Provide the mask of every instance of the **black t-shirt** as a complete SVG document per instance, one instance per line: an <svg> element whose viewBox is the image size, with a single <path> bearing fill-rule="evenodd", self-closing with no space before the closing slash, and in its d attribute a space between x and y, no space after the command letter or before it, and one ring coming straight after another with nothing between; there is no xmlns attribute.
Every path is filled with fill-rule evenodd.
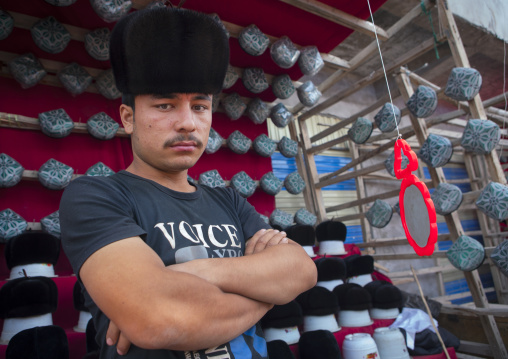
<svg viewBox="0 0 508 359"><path fill-rule="evenodd" d="M252 206L232 188L213 188L196 185L196 192L186 193L173 191L155 182L121 170L117 174L107 177L82 177L75 180L64 191L60 205L60 218L62 245L76 275L86 259L97 250L113 242L135 236L140 236L161 258L165 265L169 265L203 257L216 258L242 256L245 250L245 241L262 228L269 228ZM145 358L149 359L176 358L267 358L266 343L258 324L229 343L206 351L186 352L163 350L146 350L131 346L128 354L121 358ZM109 320L92 301L88 293L84 290L85 303L94 317L98 341L101 346L101 358L113 358L117 356L115 347L109 347L104 343Z"/></svg>

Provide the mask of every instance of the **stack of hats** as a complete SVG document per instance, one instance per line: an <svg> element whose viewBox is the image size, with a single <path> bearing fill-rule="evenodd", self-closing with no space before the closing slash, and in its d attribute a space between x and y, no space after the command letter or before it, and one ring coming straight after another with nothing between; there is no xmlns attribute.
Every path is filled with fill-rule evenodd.
<svg viewBox="0 0 508 359"><path fill-rule="evenodd" d="M346 277L346 265L344 259L337 257L323 257L315 260L315 263L317 267L318 277L316 286L323 287L331 291L337 286L343 284Z"/></svg>
<svg viewBox="0 0 508 359"><path fill-rule="evenodd" d="M52 325L39 326L23 330L14 335L8 344L6 351L6 359L69 359L69 343L64 329L58 326Z"/></svg>
<svg viewBox="0 0 508 359"><path fill-rule="evenodd" d="M399 288L388 282L379 280L380 281L373 281L369 283L364 287L370 294L372 298L372 307L370 310L370 315L372 319L395 319L400 314L404 299L402 293Z"/></svg>
<svg viewBox="0 0 508 359"><path fill-rule="evenodd" d="M287 237L299 244L300 244L310 257L315 257L316 255L314 251L313 247L315 243L315 231L314 227L310 225L305 225L297 224L289 227L285 230Z"/></svg>
<svg viewBox="0 0 508 359"><path fill-rule="evenodd" d="M38 232L33 232L29 231L21 234L7 241L5 248L5 256L7 265L10 270L10 279L13 279L25 276L36 276L55 277L54 266L58 259L60 251L60 240L56 237L48 233Z"/></svg>
<svg viewBox="0 0 508 359"><path fill-rule="evenodd" d="M344 242L346 238L347 232L347 228L342 222L334 221L325 221L316 226L316 238L319 243L319 249L318 254L323 255L341 255L348 254L344 247Z"/></svg>
<svg viewBox="0 0 508 359"><path fill-rule="evenodd" d="M273 340L283 340L289 345L295 344L299 341L300 333L298 327L303 323L303 316L301 307L296 301L292 301L284 305L276 305L270 310L269 310L261 320L261 325L264 332L266 341L269 342Z"/></svg>
<svg viewBox="0 0 508 359"><path fill-rule="evenodd" d="M324 330L317 330L313 331L304 332L301 336L299 343L299 359L314 359L318 358L335 359L342 359L340 348L334 336L330 331Z"/></svg>
<svg viewBox="0 0 508 359"><path fill-rule="evenodd" d="M374 260L372 256L368 255L363 255L355 254L345 258L345 261L347 269L347 278L348 283L355 283L363 286L372 281L372 274L374 270Z"/></svg>
<svg viewBox="0 0 508 359"><path fill-rule="evenodd" d="M88 309L85 305L85 300L84 296L82 292L82 287L79 281L76 281L73 290L73 304L75 309L80 313L77 325L73 328L75 332L80 332L85 333L88 323L92 317L92 316Z"/></svg>
<svg viewBox="0 0 508 359"><path fill-rule="evenodd" d="M3 327L0 339L0 344L6 344L16 334L23 330L35 327L53 325L52 317L52 313L56 311L58 300L58 292L56 284L52 279L41 276L36 277L25 277L13 279L8 282L0 288L0 318L4 319Z"/></svg>
<svg viewBox="0 0 508 359"><path fill-rule="evenodd" d="M338 298L340 309L338 317L338 324L342 327L363 327L370 326L373 322L370 317L369 311L372 307L372 299L370 294L366 289L359 285L354 283L346 283L336 287L333 292Z"/></svg>
<svg viewBox="0 0 508 359"><path fill-rule="evenodd" d="M302 310L303 314L303 331L305 332L319 330L327 330L333 333L340 330L335 316L338 311L338 301L336 295L332 292L325 288L316 286L305 292L299 295L296 299Z"/></svg>

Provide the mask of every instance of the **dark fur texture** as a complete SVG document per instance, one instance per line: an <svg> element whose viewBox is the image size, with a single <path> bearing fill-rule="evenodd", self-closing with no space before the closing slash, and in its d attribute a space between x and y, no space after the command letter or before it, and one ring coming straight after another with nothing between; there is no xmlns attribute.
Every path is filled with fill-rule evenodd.
<svg viewBox="0 0 508 359"><path fill-rule="evenodd" d="M332 314L336 314L338 307L338 301L336 295L332 292L325 288L316 286L309 290L300 294L296 299L302 309L303 315L318 316L323 316Z"/></svg>
<svg viewBox="0 0 508 359"><path fill-rule="evenodd" d="M318 242L325 241L335 240L336 241L345 241L347 233L347 228L345 224L339 221L335 221L329 220L331 221L325 221L320 223L316 228L316 237Z"/></svg>
<svg viewBox="0 0 508 359"><path fill-rule="evenodd" d="M36 277L27 277L17 278L6 282L6 284L0 288L0 318L20 318L41 315L55 312L57 308L58 298L58 290L55 283L52 279L45 277L40 276Z"/></svg>
<svg viewBox="0 0 508 359"><path fill-rule="evenodd" d="M210 16L190 10L162 8L151 8L130 13L118 22L112 32L110 40L110 59L115 77L117 87L122 93L135 95L144 94L198 93L216 94L221 91L229 60L229 45L227 35L222 27Z"/></svg>
<svg viewBox="0 0 508 359"><path fill-rule="evenodd" d="M371 274L374 270L374 260L372 256L368 255L351 255L353 256L346 257L345 261L347 269L347 277L360 276L358 275Z"/></svg>
<svg viewBox="0 0 508 359"><path fill-rule="evenodd" d="M56 237L50 234L41 232L27 232L10 239L5 246L5 256L7 265L10 270L14 266L38 263L50 263L55 265L58 259L60 251L60 240Z"/></svg>
<svg viewBox="0 0 508 359"><path fill-rule="evenodd" d="M345 262L342 258L334 257L323 257L325 258L320 258L315 261L317 267L318 275L318 281L328 281L341 279L343 281L346 277L346 266Z"/></svg>
<svg viewBox="0 0 508 359"><path fill-rule="evenodd" d="M51 326L35 327L21 331L12 337L6 349L6 359L69 359L69 346L67 337L64 329L55 325L49 325Z"/></svg>
<svg viewBox="0 0 508 359"><path fill-rule="evenodd" d="M316 330L302 333L299 342L299 358L302 359L343 359L337 341L331 332L327 330Z"/></svg>
<svg viewBox="0 0 508 359"><path fill-rule="evenodd" d="M261 320L261 324L263 328L286 328L301 325L303 322L303 315L302 310L299 304L294 300L284 305L276 305L270 310L269 310Z"/></svg>
<svg viewBox="0 0 508 359"><path fill-rule="evenodd" d="M361 286L357 284L353 283L345 283L334 288L333 292L337 297L339 302L340 310L351 310L355 311L371 309L372 307L372 298L369 292Z"/></svg>
<svg viewBox="0 0 508 359"><path fill-rule="evenodd" d="M313 226L307 225L301 225L297 224L286 228L285 232L287 233L287 237L296 242L302 246L315 246L315 231Z"/></svg>
<svg viewBox="0 0 508 359"><path fill-rule="evenodd" d="M267 349L269 358L284 359L295 359L295 358L289 346L285 341L281 340L274 340L267 342Z"/></svg>

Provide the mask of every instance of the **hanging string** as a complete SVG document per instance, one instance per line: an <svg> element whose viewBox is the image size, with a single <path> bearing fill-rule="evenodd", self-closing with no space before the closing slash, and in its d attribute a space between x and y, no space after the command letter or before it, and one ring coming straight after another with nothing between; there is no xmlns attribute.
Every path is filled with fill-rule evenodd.
<svg viewBox="0 0 508 359"><path fill-rule="evenodd" d="M434 29L432 16L431 11L426 9L424 1L422 0L421 2L421 6L423 13L427 15L429 19L430 24L433 35L434 41L434 48L436 56L436 59L440 59L437 47L438 44L437 35Z"/></svg>
<svg viewBox="0 0 508 359"><path fill-rule="evenodd" d="M506 43L507 42L503 41L504 54L503 59L503 94L505 102L504 110L506 113L508 106L508 100L506 92ZM503 139L506 128L505 124L506 124L504 117L505 114L503 114L503 126L502 137ZM505 145L501 144L500 152L499 156L501 160L502 155L503 157L504 146Z"/></svg>
<svg viewBox="0 0 508 359"><path fill-rule="evenodd" d="M503 91L505 102L504 112L505 111L507 111L508 105L508 101L506 91L506 43L507 42L503 41L504 49L503 68ZM503 122L503 128L504 126L504 120Z"/></svg>
<svg viewBox="0 0 508 359"><path fill-rule="evenodd" d="M396 114L395 113L393 101L390 90L389 83L384 63L383 58L380 47L378 36L375 25L373 15L370 4L370 0L367 0L369 10L374 30L375 36L376 41L380 57L383 70L386 83L390 101L392 107L393 117L393 118L395 122L397 133L397 138L401 138L401 134L400 134L397 122Z"/></svg>

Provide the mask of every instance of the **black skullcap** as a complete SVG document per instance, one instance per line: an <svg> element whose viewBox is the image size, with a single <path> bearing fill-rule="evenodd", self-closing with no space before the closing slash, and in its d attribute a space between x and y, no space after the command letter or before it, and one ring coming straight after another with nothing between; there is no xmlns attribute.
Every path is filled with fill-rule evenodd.
<svg viewBox="0 0 508 359"><path fill-rule="evenodd" d="M57 308L58 298L58 292L56 284L52 279L46 277L39 276L35 277L22 277L7 281L0 289L0 318L19 318L42 315L55 312Z"/></svg>
<svg viewBox="0 0 508 359"><path fill-rule="evenodd" d="M8 268L11 269L15 266L39 263L49 263L55 265L58 259L60 251L60 240L56 237L48 233L30 231L19 235L9 240L5 246L5 257Z"/></svg>
<svg viewBox="0 0 508 359"><path fill-rule="evenodd" d="M296 299L302 310L304 316L323 316L337 313L338 309L338 301L336 295L332 292L325 288L316 286L300 294Z"/></svg>
<svg viewBox="0 0 508 359"><path fill-rule="evenodd" d="M324 281L339 280L337 279L344 280L346 277L346 266L345 262L342 258L334 257L323 257L315 260L318 274L318 281Z"/></svg>
<svg viewBox="0 0 508 359"><path fill-rule="evenodd" d="M295 300L283 305L276 305L271 309L262 317L261 322L261 326L264 328L285 328L302 325L303 321L303 317L302 310L300 306Z"/></svg>
<svg viewBox="0 0 508 359"><path fill-rule="evenodd" d="M371 274L374 270L374 258L369 255L361 255L355 254L345 258L346 265L347 269L347 277L360 276L358 275Z"/></svg>
<svg viewBox="0 0 508 359"><path fill-rule="evenodd" d="M334 359L342 359L341 353L337 341L332 333L327 330L317 330L313 331L309 331L302 333L299 342L299 359L315 359L319 358Z"/></svg>
<svg viewBox="0 0 508 359"><path fill-rule="evenodd" d="M286 234L287 232L287 237L294 241L302 246L314 246L315 242L315 231L313 226L309 225L303 225L297 224L289 227L285 229Z"/></svg>
<svg viewBox="0 0 508 359"><path fill-rule="evenodd" d="M334 288L333 292L337 297L339 302L340 310L350 310L354 311L365 310L372 308L372 298L368 291L361 286L357 284L353 283L345 283Z"/></svg>
<svg viewBox="0 0 508 359"><path fill-rule="evenodd" d="M49 326L36 327L23 330L14 335L9 342L6 351L6 359L69 359L69 346L67 337L64 329L54 324Z"/></svg>
<svg viewBox="0 0 508 359"><path fill-rule="evenodd" d="M316 238L318 242L335 240L333 241L345 241L347 233L347 228L344 223L338 221L334 221L328 220L330 221L325 221L320 223L316 228L315 233L316 231Z"/></svg>
<svg viewBox="0 0 508 359"><path fill-rule="evenodd" d="M278 339L276 340L269 341L265 344L267 344L268 357L270 358L279 359L295 359L295 358L288 344L283 340Z"/></svg>
<svg viewBox="0 0 508 359"><path fill-rule="evenodd" d="M122 18L113 29L110 40L110 58L118 90L124 94L134 94L206 93L213 94L220 92L229 62L229 46L227 34L219 23L210 16L190 10L156 7L133 12Z"/></svg>

